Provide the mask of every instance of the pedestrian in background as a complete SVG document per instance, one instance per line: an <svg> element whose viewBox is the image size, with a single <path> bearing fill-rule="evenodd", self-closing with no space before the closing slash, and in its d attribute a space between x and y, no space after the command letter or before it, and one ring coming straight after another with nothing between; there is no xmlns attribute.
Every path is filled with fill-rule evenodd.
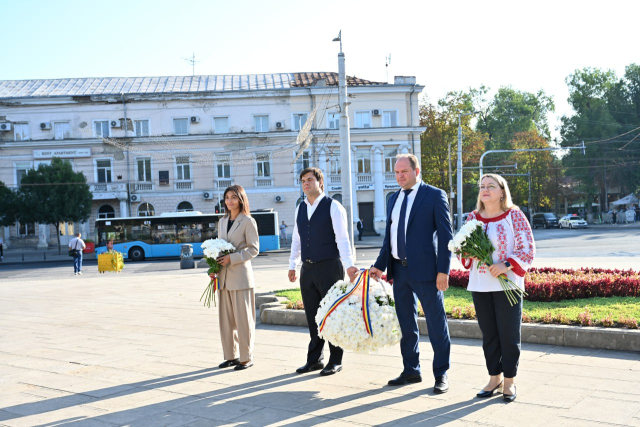
<svg viewBox="0 0 640 427"><path fill-rule="evenodd" d="M460 259L465 268L470 269L469 282L467 290L472 292L473 301L479 326L482 332L484 357L490 378L488 383L476 396L480 398L491 397L503 387L503 400L510 402L516 399L515 379L519 363L521 343L522 299L512 306L499 282L498 276L504 274L520 288L524 290L524 276L531 265L535 256L535 244L530 226L523 212L513 204L507 182L504 178L496 174L484 174L480 182L476 210L469 214L468 220L476 219L480 221L495 250L493 254L493 264L489 266L481 265L477 259Z"/></svg>
<svg viewBox="0 0 640 427"><path fill-rule="evenodd" d="M81 238L81 233L76 233L74 238L69 242L69 250L72 251L74 266L74 275L82 275L82 271L83 251L86 247L85 243Z"/></svg>
<svg viewBox="0 0 640 427"><path fill-rule="evenodd" d="M282 221L282 223L279 227L280 231L280 236L281 242L287 243L287 237L286 230L288 227L285 223L285 221Z"/></svg>
<svg viewBox="0 0 640 427"><path fill-rule="evenodd" d="M0 260L4 259L3 258L3 242L4 244L3 238L4 237L0 236Z"/></svg>
<svg viewBox="0 0 640 427"><path fill-rule="evenodd" d="M360 217L357 224L358 236L359 241L362 241L363 227L363 223L361 218Z"/></svg>

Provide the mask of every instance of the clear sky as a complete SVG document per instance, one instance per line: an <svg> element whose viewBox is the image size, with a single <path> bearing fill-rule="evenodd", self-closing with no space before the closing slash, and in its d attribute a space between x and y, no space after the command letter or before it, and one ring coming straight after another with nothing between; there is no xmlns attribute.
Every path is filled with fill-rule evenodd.
<svg viewBox="0 0 640 427"><path fill-rule="evenodd" d="M423 92L434 102L448 91L463 90L483 84L495 90L502 85L533 92L543 89L556 101L556 112L550 117L552 125L557 125L557 117L570 113L564 79L575 70L585 67L613 69L621 76L627 64L640 63L637 30L640 1L540 0L533 2L487 0L483 1L435 1L427 0L363 1L341 0L306 1L274 0L154 0L103 1L99 0L0 0L2 9L0 80L84 77L191 75L191 65L183 59L196 54L195 74L250 74L309 71L337 71L338 44L331 41L342 30L347 74L378 81L386 81L385 59L390 53L389 81L396 75L414 75L425 88Z"/></svg>

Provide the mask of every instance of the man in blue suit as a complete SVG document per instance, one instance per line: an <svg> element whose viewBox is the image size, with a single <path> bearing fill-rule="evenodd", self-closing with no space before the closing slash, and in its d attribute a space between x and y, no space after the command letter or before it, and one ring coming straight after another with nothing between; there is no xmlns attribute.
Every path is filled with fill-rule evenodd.
<svg viewBox="0 0 640 427"><path fill-rule="evenodd" d="M449 387L447 374L450 364L450 338L445 310L443 293L448 287L448 283L451 254L447 246L452 237L452 230L448 202L445 192L422 182L417 157L412 154L401 154L396 157L395 171L396 179L402 189L389 198L385 238L379 255L369 274L378 279L386 269L388 279L392 279L396 310L402 334L401 347L404 369L399 377L389 381L388 385L403 385L422 381L419 356L419 331L417 321L417 297L420 301L426 318L430 342L434 351L433 372L435 379L434 392L438 394L447 392ZM433 243L437 235L437 254Z"/></svg>

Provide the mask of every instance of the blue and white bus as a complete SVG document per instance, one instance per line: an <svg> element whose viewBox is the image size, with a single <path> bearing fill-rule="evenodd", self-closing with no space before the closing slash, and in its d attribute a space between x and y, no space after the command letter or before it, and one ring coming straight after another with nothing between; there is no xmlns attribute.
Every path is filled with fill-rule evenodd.
<svg viewBox="0 0 640 427"><path fill-rule="evenodd" d="M96 254L107 252L106 244L112 239L114 250L123 253L125 258L135 261L159 257L179 257L182 244L192 244L195 258L203 255L200 243L204 241L218 236L218 223L223 214L204 214L200 212L176 212L164 213L159 216L131 217L102 219L96 219ZM275 250L280 248L278 232L278 214L270 209L251 212L252 217L256 220L260 241L260 252Z"/></svg>

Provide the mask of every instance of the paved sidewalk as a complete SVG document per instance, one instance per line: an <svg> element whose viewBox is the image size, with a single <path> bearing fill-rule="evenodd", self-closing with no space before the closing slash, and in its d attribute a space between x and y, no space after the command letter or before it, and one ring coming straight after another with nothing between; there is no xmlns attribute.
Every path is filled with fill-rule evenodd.
<svg viewBox="0 0 640 427"><path fill-rule="evenodd" d="M518 399L506 405L499 396L485 401L473 397L487 379L479 340L453 339L450 393L434 396L430 371L432 353L427 337L421 340L424 383L392 389L385 382L401 373L402 363L398 348L389 348L376 355L344 354L344 371L326 379L316 374L296 375L294 369L304 363L309 333L303 328L257 325L254 367L242 372L216 369L222 358L216 308L206 309L198 301L206 283L198 270L179 270L161 273L130 269L118 274L98 274L94 266L86 268L84 276L61 276L64 267L52 267L51 279L3 279L0 283L0 425L12 426L59 425L96 426L265 426L270 425L303 426L327 425L336 426L400 425L433 426L556 426L640 426L640 354L524 344L518 379ZM281 280L287 270L258 270L258 293L291 286Z"/></svg>

